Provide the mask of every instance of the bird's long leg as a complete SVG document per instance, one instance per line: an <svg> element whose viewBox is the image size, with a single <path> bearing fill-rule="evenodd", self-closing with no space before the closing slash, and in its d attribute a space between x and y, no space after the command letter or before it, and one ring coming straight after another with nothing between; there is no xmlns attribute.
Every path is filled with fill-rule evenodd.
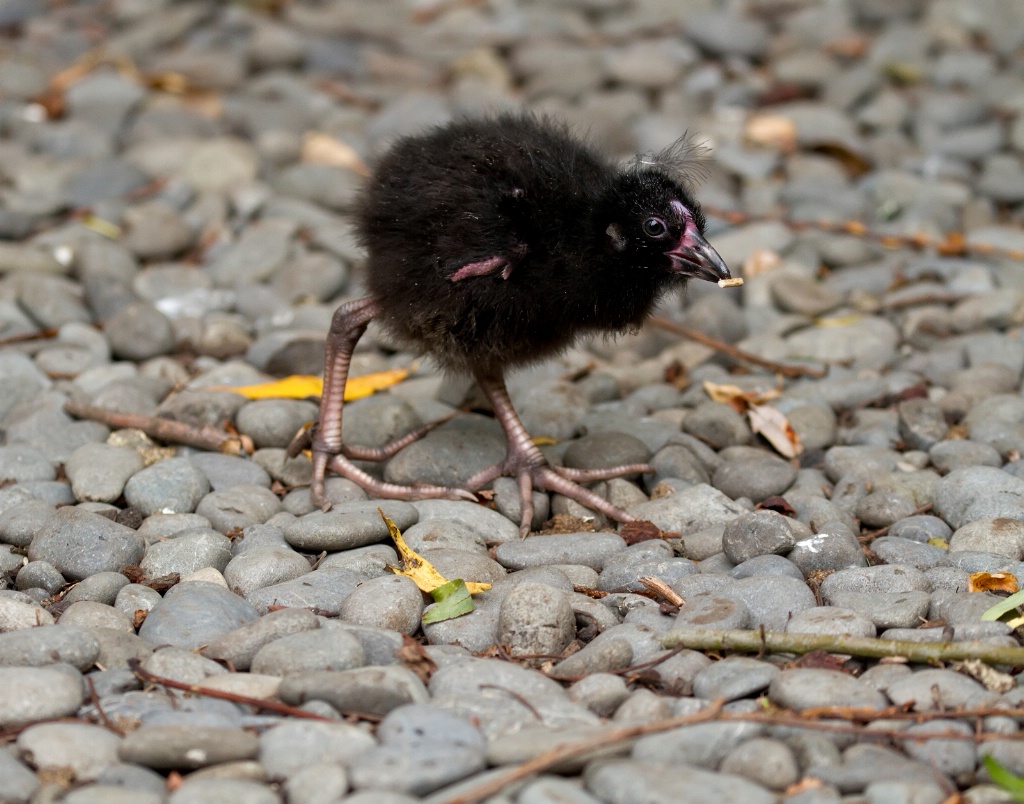
<svg viewBox="0 0 1024 804"><path fill-rule="evenodd" d="M330 506L323 491L327 468L356 483L372 496L408 500L431 498L475 499L474 495L464 490L438 486L404 486L379 480L353 464L348 456L359 457L384 458L422 436L430 427L422 428L382 448L345 448L342 443L342 420L345 388L354 348L370 322L379 312L379 306L373 298L367 297L343 305L335 312L327 339L324 383L320 407L320 417L312 442L313 478L311 484L311 496L314 504L322 508Z"/></svg>
<svg viewBox="0 0 1024 804"><path fill-rule="evenodd" d="M652 471L646 464L634 464L592 471L584 471L550 466L537 446L533 442L512 404L501 371L477 371L476 379L491 403L496 417L503 428L507 439L507 454L502 462L479 472L467 481L466 487L475 490L500 476L516 477L519 487L521 511L521 532L524 536L529 533L534 510L531 491L536 488L560 493L617 521L630 523L634 518L578 483Z"/></svg>

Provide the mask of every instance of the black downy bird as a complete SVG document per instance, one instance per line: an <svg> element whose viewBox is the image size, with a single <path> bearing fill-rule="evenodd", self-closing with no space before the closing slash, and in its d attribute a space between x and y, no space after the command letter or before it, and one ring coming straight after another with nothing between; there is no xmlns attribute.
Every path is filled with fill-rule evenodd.
<svg viewBox="0 0 1024 804"><path fill-rule="evenodd" d="M634 519L581 484L651 470L643 464L587 472L548 465L512 406L504 380L505 370L551 357L585 334L622 332L639 326L666 291L683 286L690 277L734 285L727 266L703 236L705 222L699 206L685 186L686 148L679 146L619 169L556 123L525 114L458 122L398 141L383 157L363 193L357 211L358 234L367 251L368 296L341 306L335 313L327 340L325 378L318 425L312 439L314 503L325 507L324 480L327 468L355 482L376 498L465 498L502 475L517 478L521 500L521 531L528 534L533 515L532 490L536 488L563 494L622 523ZM420 431L376 450L342 444L343 395L353 348L371 320L376 318L398 342L437 361L443 368L472 373L490 402L508 440L506 459L468 479L464 488L396 485L372 477L350 459L384 459L422 435Z"/></svg>

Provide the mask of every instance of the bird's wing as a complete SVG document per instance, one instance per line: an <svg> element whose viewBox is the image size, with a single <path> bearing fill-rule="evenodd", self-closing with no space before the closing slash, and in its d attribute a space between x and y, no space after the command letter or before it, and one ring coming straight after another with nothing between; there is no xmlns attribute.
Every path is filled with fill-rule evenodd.
<svg viewBox="0 0 1024 804"><path fill-rule="evenodd" d="M488 258L463 265L449 278L452 283L473 277L487 276L501 270L503 279L507 279L511 273L512 265L507 258L500 256L493 256Z"/></svg>

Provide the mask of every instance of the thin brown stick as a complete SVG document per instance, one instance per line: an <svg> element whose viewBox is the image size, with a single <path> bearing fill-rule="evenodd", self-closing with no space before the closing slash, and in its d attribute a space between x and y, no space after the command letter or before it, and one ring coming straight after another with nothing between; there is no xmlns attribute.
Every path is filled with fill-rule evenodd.
<svg viewBox="0 0 1024 804"><path fill-rule="evenodd" d="M720 340L708 336L695 329L689 328L662 317L656 316L647 319L651 325L706 346L735 360L764 368L790 378L806 377L819 378L826 376L827 368L783 364L778 362L765 359Z"/></svg>
<svg viewBox="0 0 1024 804"><path fill-rule="evenodd" d="M18 737L25 731L41 723L64 723L83 724L92 726L96 725L94 721L90 719L78 717L64 717L30 722L0 730L0 746L6 745L15 742Z"/></svg>
<svg viewBox="0 0 1024 804"><path fill-rule="evenodd" d="M695 630L691 631L677 631L661 637L662 647L671 648L679 645L696 650L787 653L803 654L817 651L870 658L901 657L917 663L932 663L978 659L985 663L1024 667L1024 648L995 645L981 641L949 642L916 642L836 635L798 634L736 630Z"/></svg>
<svg viewBox="0 0 1024 804"><path fill-rule="evenodd" d="M964 294L946 293L928 293L917 296L908 296L891 300L883 301L881 305L883 309L892 311L927 305L950 305L961 301L965 298Z"/></svg>
<svg viewBox="0 0 1024 804"><path fill-rule="evenodd" d="M882 721L903 720L921 723L937 720L958 719L979 721L987 717L1000 716L1018 718L1024 715L1024 708L1002 708L994 706L971 709L942 709L930 711L911 711L904 707L890 707L879 710L844 707L821 707L795 712L788 711L737 713L723 713L716 719L782 725L789 725L818 730L833 730L840 729L847 733L863 734L863 726ZM1024 739L1024 732L1009 734L983 732L969 735L961 733L943 736L951 739L972 740L979 742L1003 738ZM870 734L915 739L932 739L936 735L929 733L907 735L901 730L872 729ZM836 724L835 720L846 720L848 724Z"/></svg>
<svg viewBox="0 0 1024 804"><path fill-rule="evenodd" d="M610 674L626 677L638 673L639 671L651 669L682 652L685 648L682 645L669 650L668 652L654 659L632 665L617 671L609 671Z"/></svg>
<svg viewBox="0 0 1024 804"><path fill-rule="evenodd" d="M966 710L923 712L910 712L893 707L881 710L841 708L822 708L799 713L787 711L767 712L721 712L724 701L718 700L700 712L636 726L618 728L569 744L559 746L519 765L460 796L448 800L448 804L474 804L499 793L508 786L549 769L567 760L598 749L610 747L638 737L705 722L750 722L843 734L853 734L870 740L919 741L936 739L967 740L978 744L995 740L1024 740L1024 732L1012 734L992 733L976 730L968 734L947 729L909 734L899 728L872 728L870 732L865 729L868 724L886 720L911 720L917 723L954 718L973 719L980 723L982 718L994 716L1020 717L1024 710L990 707ZM837 724L834 720L846 720L851 722Z"/></svg>
<svg viewBox="0 0 1024 804"><path fill-rule="evenodd" d="M656 658L642 662L617 670L612 670L606 671L612 675L616 675L626 677L628 681L632 681L627 677L641 671L649 669L658 665L677 655L685 649L682 645L667 651ZM560 675L552 671L547 673L548 676L560 682L573 683L587 677L586 675L574 676Z"/></svg>
<svg viewBox="0 0 1024 804"><path fill-rule="evenodd" d="M666 731L683 726L715 720L725 702L720 700L712 703L705 709L694 714L680 716L656 722L616 728L595 736L555 748L529 760L461 795L447 800L449 804L474 804L499 793L508 786L536 774L550 769L566 760L574 758L591 751L607 747L645 735Z"/></svg>
<svg viewBox="0 0 1024 804"><path fill-rule="evenodd" d="M543 723L543 717L535 707L523 696L515 691L499 685L491 684L481 684L479 689L494 689L508 694L530 712L538 722Z"/></svg>
<svg viewBox="0 0 1024 804"><path fill-rule="evenodd" d="M115 724L109 717L102 706L93 680L86 674L84 678L90 694L90 699L105 727L112 732L120 737L124 737L126 732Z"/></svg>
<svg viewBox="0 0 1024 804"><path fill-rule="evenodd" d="M322 80L315 83L316 88L328 94L341 103L369 111L375 111L381 106L379 102L354 90L347 85L337 80Z"/></svg>
<svg viewBox="0 0 1024 804"><path fill-rule="evenodd" d="M991 741L1024 740L1024 732L1009 734L986 732L977 728L970 733L959 732L948 728L934 731L923 731L910 734L899 728L873 728L866 730L868 725L884 720L896 719L887 711L877 712L875 718L859 723L836 723L836 714L825 715L829 720L808 719L793 713L724 713L716 718L716 722L749 722L831 733L856 735L866 740L883 738L895 741L912 741L916 742L938 739L970 741L977 745ZM918 722L926 722L937 719L945 720L968 717L968 713L943 711L923 713L905 713L906 719ZM1007 715L1006 711L993 710L986 716ZM977 724L981 723L980 716L970 714Z"/></svg>
<svg viewBox="0 0 1024 804"><path fill-rule="evenodd" d="M799 713L789 712L766 713L758 712L721 713L715 721L751 722L777 726L781 725L818 731L861 735L866 738L886 737L890 739L920 741L934 739L954 739L981 743L996 740L1024 740L1024 732L1009 734L996 733L977 730L969 734L948 730L908 734L900 728L872 728L870 732L865 731L865 726L885 720L905 720L921 723L937 720L962 719L973 719L979 724L983 718L995 716L1020 717L1021 710L1003 710L992 707L974 710L947 710L927 712L911 712L889 709L871 711L851 710L845 711L841 708L820 708ZM836 723L835 720L848 720L848 723Z"/></svg>
<svg viewBox="0 0 1024 804"><path fill-rule="evenodd" d="M865 545L870 543L876 539L886 535L892 525L875 530L860 534L857 538L860 544ZM920 515L929 513L933 507L931 502L915 510L912 516Z"/></svg>
<svg viewBox="0 0 1024 804"><path fill-rule="evenodd" d="M0 338L0 348L22 343L55 338L58 334L57 328L48 328L42 330L14 335L4 338Z"/></svg>
<svg viewBox="0 0 1024 804"><path fill-rule="evenodd" d="M154 674L142 668L139 659L129 659L129 668L142 681L206 697L224 700L253 707L260 710L293 717L328 722L337 722L330 718L315 714L299 708L275 701L257 698L181 682ZM379 716L355 712L343 712L344 715L375 722L381 720Z"/></svg>
<svg viewBox="0 0 1024 804"><path fill-rule="evenodd" d="M63 408L69 414L78 418L98 421L114 428L128 428L141 430L152 438L164 442L183 444L205 450L236 456L242 453L242 443L239 438L209 425L198 428L188 424L164 418L120 412L68 399Z"/></svg>
<svg viewBox="0 0 1024 804"><path fill-rule="evenodd" d="M752 215L737 211L703 205L703 212L707 215L720 218L734 225L762 222L776 222L795 232L811 230L851 235L859 239L873 241L887 249L907 249L917 251L933 249L941 256L963 256L969 254L1002 257L1018 261L1024 260L1024 252L1017 249L1007 249L984 244L973 246L967 243L962 233L954 232L948 233L940 240L922 234L900 235L873 231L863 222L855 220L839 222L826 220L812 221L798 221L775 215Z"/></svg>

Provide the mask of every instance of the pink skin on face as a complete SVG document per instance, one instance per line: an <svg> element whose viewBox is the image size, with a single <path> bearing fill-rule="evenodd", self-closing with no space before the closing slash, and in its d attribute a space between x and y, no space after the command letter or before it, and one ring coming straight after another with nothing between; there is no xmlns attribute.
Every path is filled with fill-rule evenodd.
<svg viewBox="0 0 1024 804"><path fill-rule="evenodd" d="M672 200L670 206L685 226L683 234L675 248L665 253L672 260L672 270L676 273L712 282L732 278L729 270L722 258L699 232L690 210L678 200Z"/></svg>
<svg viewBox="0 0 1024 804"><path fill-rule="evenodd" d="M674 251L681 251L685 249L693 249L696 244L694 240L693 235L696 231L691 212L678 200L674 200L670 202L670 206L677 214L680 220L682 220L684 225L683 235Z"/></svg>

